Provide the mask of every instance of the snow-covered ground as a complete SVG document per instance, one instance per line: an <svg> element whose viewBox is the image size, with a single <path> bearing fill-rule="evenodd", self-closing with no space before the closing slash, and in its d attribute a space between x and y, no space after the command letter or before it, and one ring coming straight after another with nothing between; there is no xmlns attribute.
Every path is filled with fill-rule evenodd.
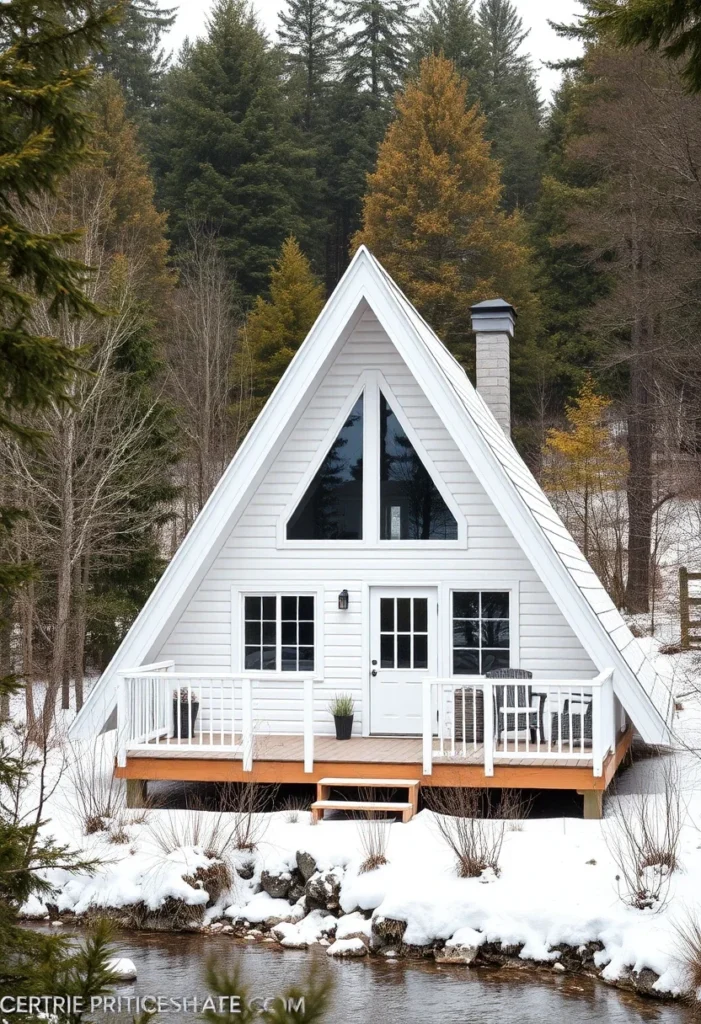
<svg viewBox="0 0 701 1024"><path fill-rule="evenodd" d="M679 750L671 756L680 776L686 820L682 833L678 869L672 874L667 903L655 910L634 910L619 898L618 870L605 839L608 823L567 818L532 820L507 826L498 876L489 871L481 879L458 879L451 851L443 843L431 811L422 811L410 823L391 826L387 865L361 875L362 852L358 823L339 819L312 826L308 813L277 812L266 816L264 833L254 853L234 852L231 858L233 885L212 903L203 876L212 865L201 843L165 853L157 838L165 830L187 832L202 811L150 810L143 815L125 811L111 832L122 832L121 843L113 843L106 832L85 837L70 771L66 769L45 811L47 832L103 862L95 874L53 871L58 911L83 912L139 906L146 912L158 912L170 897L191 908L193 917L203 924L218 922L216 930L245 921L254 926L282 921L274 934L285 945L299 946L321 940L332 952L351 956L364 951L374 917L407 922L402 941L409 946L425 946L444 939L460 945L470 935L472 945L495 942L521 947L521 959L556 963L561 943L573 947L595 942L602 945L595 962L609 981L647 968L660 977L655 986L660 992L677 993L689 987L679 955L678 926L691 914L701 915L701 764L701 694L694 692L701 674L701 654L657 655L658 641L644 640L681 703L676 724L680 740ZM322 887L339 887L340 908L333 913L274 897L259 889L262 871L276 878L296 871L300 851L311 855ZM608 803L632 801L640 791L660 791L665 757L640 760L621 777L617 793ZM30 916L44 917L47 909L34 899L25 909ZM61 761L57 752L53 772ZM109 765L109 748L103 764Z"/></svg>

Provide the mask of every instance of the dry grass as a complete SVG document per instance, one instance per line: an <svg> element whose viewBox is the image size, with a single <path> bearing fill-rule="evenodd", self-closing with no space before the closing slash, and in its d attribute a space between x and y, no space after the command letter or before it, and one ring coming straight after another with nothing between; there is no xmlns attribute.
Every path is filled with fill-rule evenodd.
<svg viewBox="0 0 701 1024"><path fill-rule="evenodd" d="M300 814L310 811L310 801L308 797L297 795L290 795L285 800L281 808L285 813L285 821L292 824L300 822Z"/></svg>
<svg viewBox="0 0 701 1024"><path fill-rule="evenodd" d="M220 813L230 816L232 829L233 845L237 850L254 851L258 846L268 828L268 819L264 813L266 807L274 805L275 797L279 787L263 787L255 783L227 783L216 786L216 798Z"/></svg>
<svg viewBox="0 0 701 1024"><path fill-rule="evenodd" d="M683 921L676 925L677 941L677 949L676 958L678 963L683 969L688 980L689 989L695 993L701 989L701 921L696 913L689 912Z"/></svg>
<svg viewBox="0 0 701 1024"><path fill-rule="evenodd" d="M499 863L507 820L514 820L518 804L512 790L503 790L499 803L493 810L490 803L488 790L473 788L457 787L453 788L429 788L424 793L425 804L435 813L436 825L444 841L452 851L455 857L459 878L479 877L486 868L499 873Z"/></svg>
<svg viewBox="0 0 701 1024"><path fill-rule="evenodd" d="M366 873L388 863L386 855L393 821L382 816L383 812L379 811L367 811L357 822L360 841L364 855L364 859L359 868L359 873ZM370 802L376 798L376 791L360 789L359 794L360 800Z"/></svg>
<svg viewBox="0 0 701 1024"><path fill-rule="evenodd" d="M624 903L639 909L661 910L667 902L672 873L679 868L678 857L681 831L685 817L685 809L681 797L679 768L671 758L664 761L655 777L662 780L662 790L655 794L649 789L609 803L609 814L602 824L606 843L619 871L617 878L619 896Z"/></svg>

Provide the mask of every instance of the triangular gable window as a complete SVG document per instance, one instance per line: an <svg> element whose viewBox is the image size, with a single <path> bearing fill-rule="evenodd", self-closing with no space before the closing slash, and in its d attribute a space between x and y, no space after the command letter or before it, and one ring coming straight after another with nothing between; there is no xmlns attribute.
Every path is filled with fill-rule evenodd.
<svg viewBox="0 0 701 1024"><path fill-rule="evenodd" d="M363 396L361 395L305 494L287 525L287 539L292 540L362 540L363 470Z"/></svg>
<svg viewBox="0 0 701 1024"><path fill-rule="evenodd" d="M455 540L458 536L457 522L434 483L430 475L384 396L380 394L380 501L381 507L380 540Z"/></svg>

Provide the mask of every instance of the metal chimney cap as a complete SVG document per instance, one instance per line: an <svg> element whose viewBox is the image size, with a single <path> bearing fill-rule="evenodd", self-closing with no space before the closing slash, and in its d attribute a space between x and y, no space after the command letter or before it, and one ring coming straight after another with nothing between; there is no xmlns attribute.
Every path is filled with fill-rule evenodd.
<svg viewBox="0 0 701 1024"><path fill-rule="evenodd" d="M500 298L480 302L471 307L472 327L475 332L486 333L507 333L513 337L515 324L518 315L514 307Z"/></svg>

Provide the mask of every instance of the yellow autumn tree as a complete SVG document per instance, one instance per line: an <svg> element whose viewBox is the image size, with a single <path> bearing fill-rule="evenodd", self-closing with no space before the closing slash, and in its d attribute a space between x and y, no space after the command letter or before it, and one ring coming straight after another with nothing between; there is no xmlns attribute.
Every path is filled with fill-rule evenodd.
<svg viewBox="0 0 701 1024"><path fill-rule="evenodd" d="M623 542L625 525L624 486L629 467L625 447L617 442L607 417L612 402L598 393L591 377L587 376L566 411L567 429L550 429L544 448L544 484L553 494L553 499L571 530L580 541L585 557L590 558L615 601L623 601Z"/></svg>
<svg viewBox="0 0 701 1024"><path fill-rule="evenodd" d="M241 389L243 381L247 381L251 394L238 396L238 404L245 403L253 416L257 415L276 385L319 314L324 302L324 289L314 275L309 262L294 237L289 237L283 244L279 260L271 270L270 299L258 297L242 328L239 351L234 368L235 389Z"/></svg>
<svg viewBox="0 0 701 1024"><path fill-rule="evenodd" d="M467 83L458 74L452 62L441 56L428 56L422 61L418 76L396 100L396 115L380 148L376 172L369 176L362 229L354 238L355 247L364 242L388 270L430 324L468 368L473 364L470 304L501 295L526 314L534 302L530 287L529 252L520 215L506 215L500 206L502 191L500 164L490 156L490 144L484 137L485 119L477 106L466 106Z"/></svg>

